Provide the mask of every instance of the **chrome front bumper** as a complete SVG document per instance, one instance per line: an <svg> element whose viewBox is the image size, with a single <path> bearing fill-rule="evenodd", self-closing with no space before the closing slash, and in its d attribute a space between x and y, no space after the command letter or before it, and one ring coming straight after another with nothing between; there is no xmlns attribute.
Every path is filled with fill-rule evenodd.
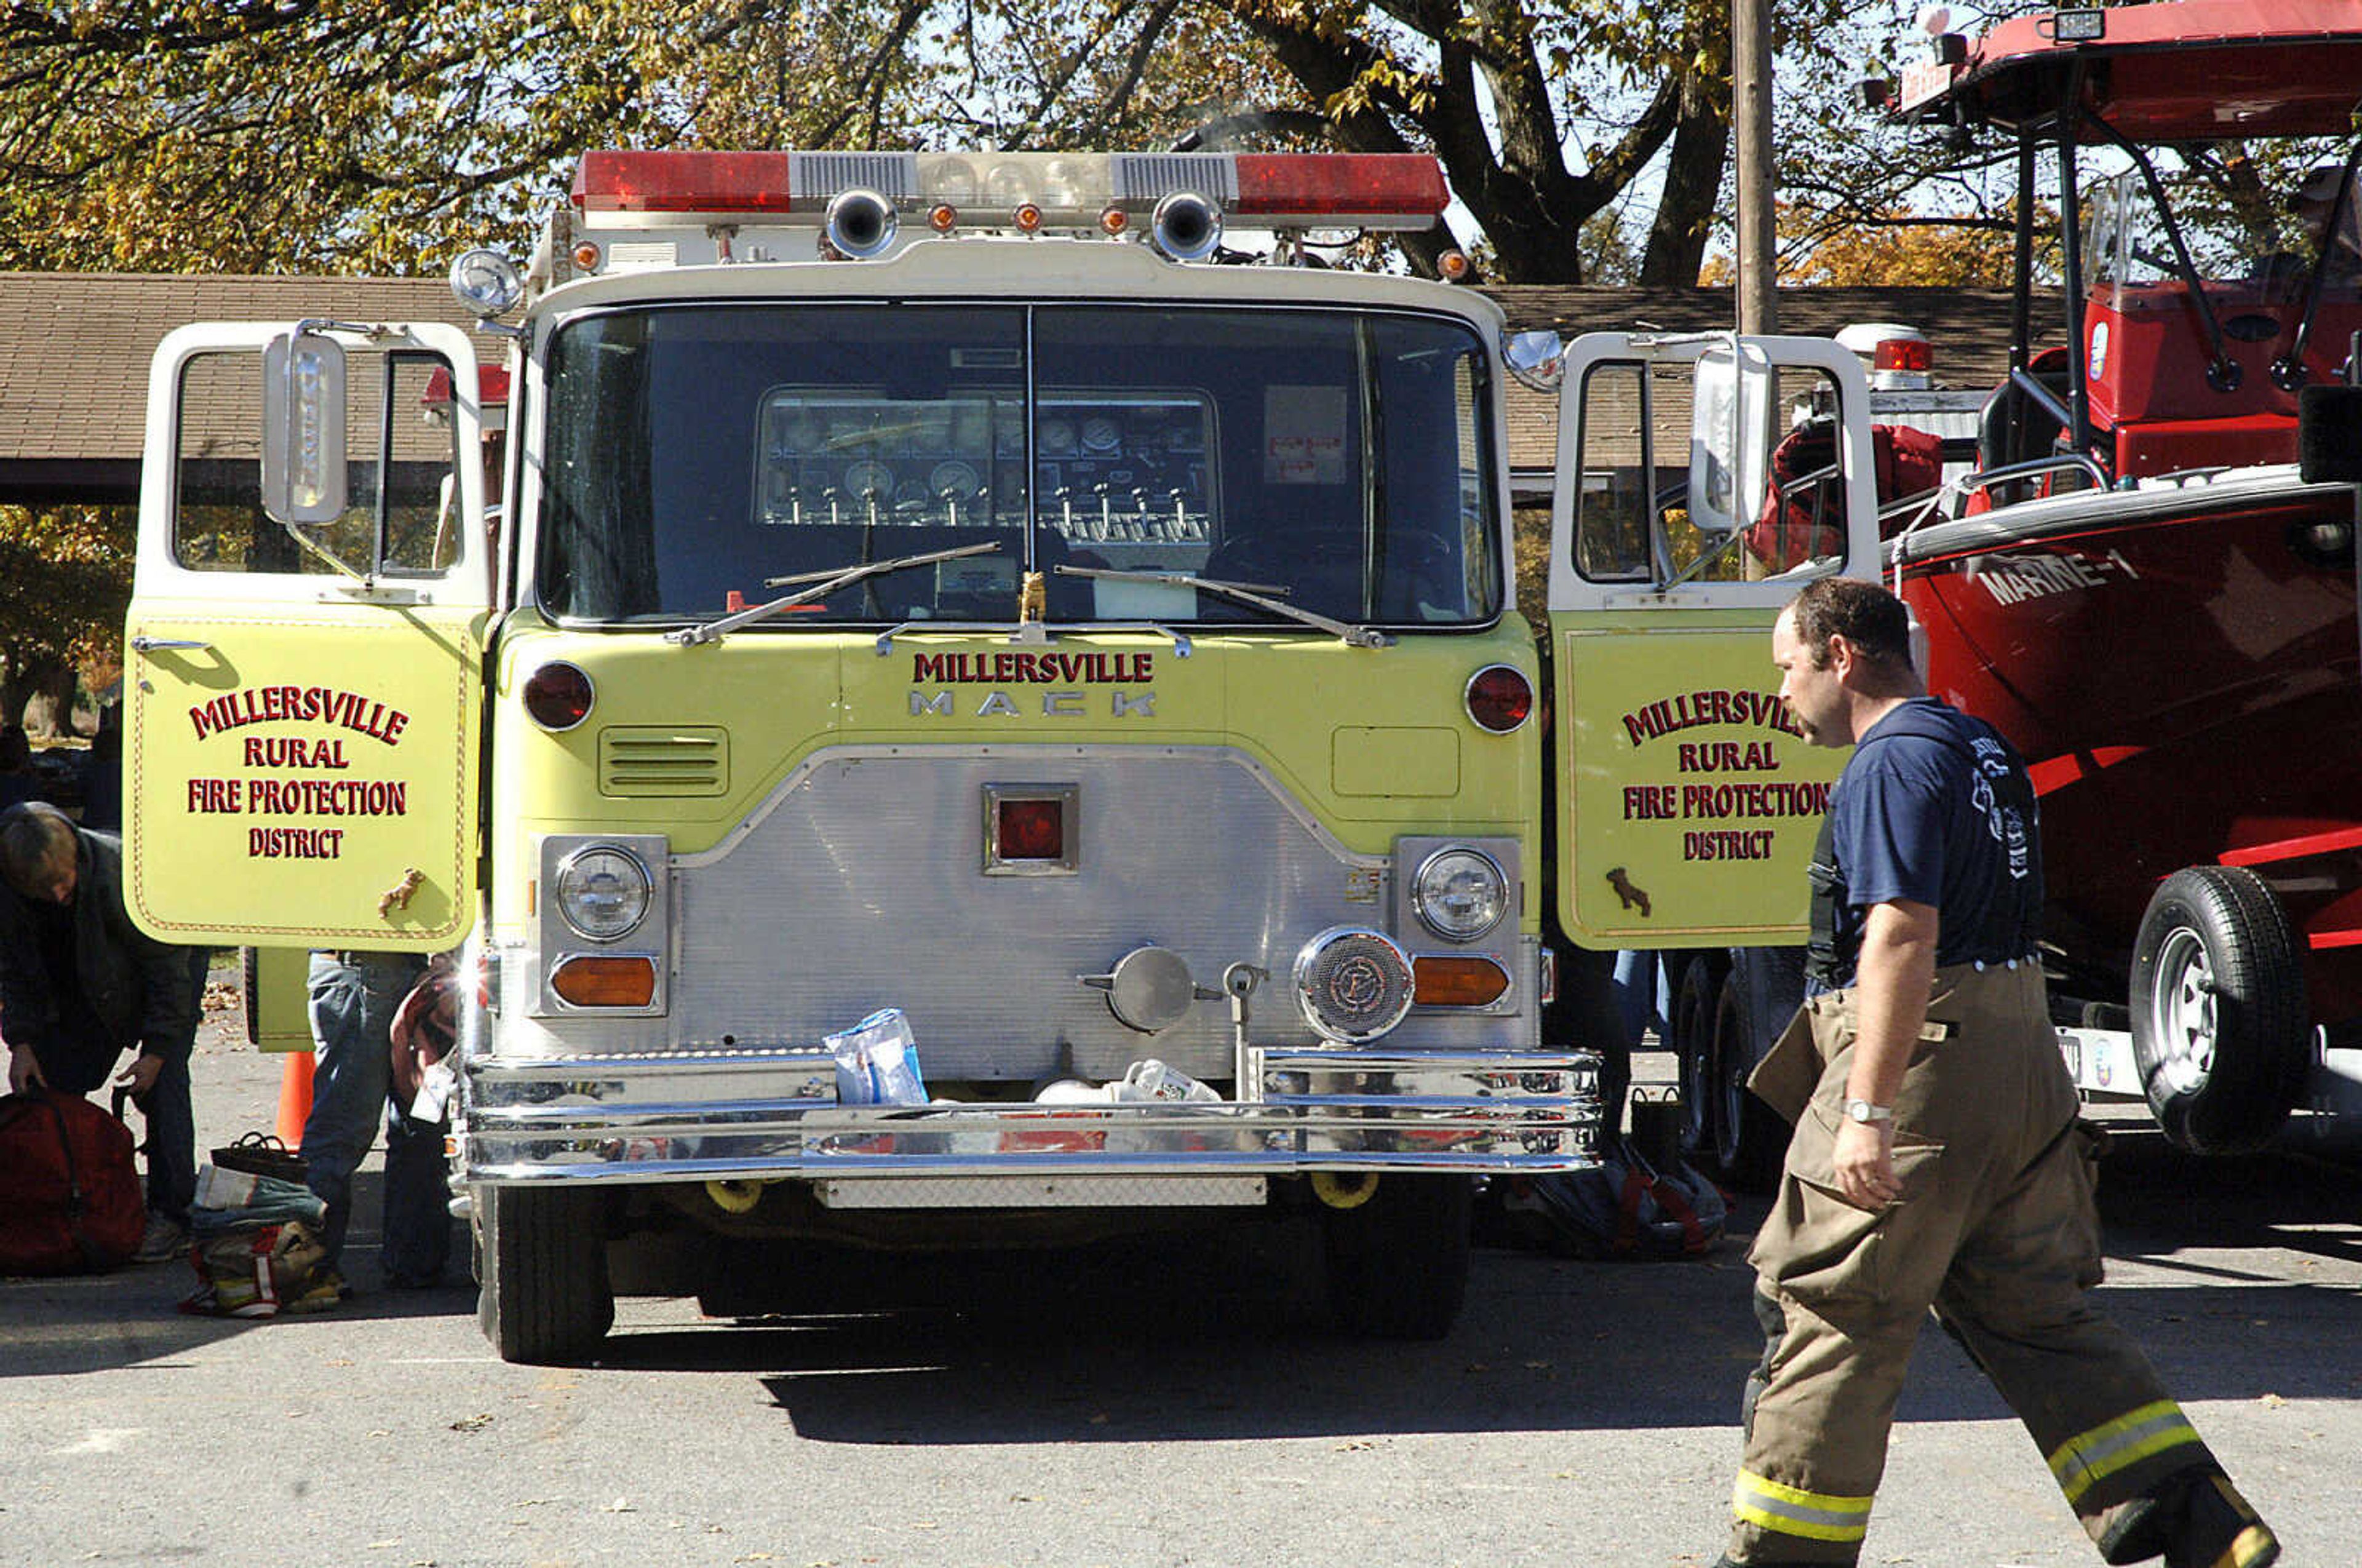
<svg viewBox="0 0 2362 1568"><path fill-rule="evenodd" d="M1115 1175L1288 1175L1319 1171L1550 1172L1593 1165L1601 1118L1597 1056L1592 1053L1250 1049L1248 1080L1257 1098L1245 1102L1043 1105L1024 1102L848 1107L836 1104L833 1061L821 1051L743 1051L546 1059L480 1058L468 1062L457 1152L466 1182L579 1184L891 1176L1026 1176L1048 1171Z"/></svg>

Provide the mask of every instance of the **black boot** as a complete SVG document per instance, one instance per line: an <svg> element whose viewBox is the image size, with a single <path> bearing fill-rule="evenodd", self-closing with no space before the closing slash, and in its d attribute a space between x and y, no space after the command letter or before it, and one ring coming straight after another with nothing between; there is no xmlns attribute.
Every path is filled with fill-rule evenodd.
<svg viewBox="0 0 2362 1568"><path fill-rule="evenodd" d="M2219 1468L2206 1463L2175 1474L2150 1493L2112 1508L2096 1540L2104 1562L2129 1565L2163 1556L2168 1568L2266 1568L2280 1555L2277 1540Z"/></svg>
<svg viewBox="0 0 2362 1568"><path fill-rule="evenodd" d="M2199 1474L2190 1485L2180 1522L2168 1538L2165 1551L2166 1568L2268 1568L2281 1554L2276 1536L2220 1471Z"/></svg>

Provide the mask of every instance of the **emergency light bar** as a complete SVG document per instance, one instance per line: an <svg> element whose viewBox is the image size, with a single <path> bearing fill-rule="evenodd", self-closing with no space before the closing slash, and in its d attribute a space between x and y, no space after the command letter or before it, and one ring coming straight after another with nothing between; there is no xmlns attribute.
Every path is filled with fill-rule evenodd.
<svg viewBox="0 0 2362 1568"><path fill-rule="evenodd" d="M833 200L844 192L873 191L900 212L926 213L940 230L944 208L1007 215L1010 227L1119 230L1133 216L1148 218L1165 197L1189 193L1214 204L1222 215L1255 227L1329 226L1423 231L1440 220L1449 197L1438 161L1420 154L1011 153L631 151L587 152L577 170L571 198L585 218L610 228L740 224L821 227Z"/></svg>

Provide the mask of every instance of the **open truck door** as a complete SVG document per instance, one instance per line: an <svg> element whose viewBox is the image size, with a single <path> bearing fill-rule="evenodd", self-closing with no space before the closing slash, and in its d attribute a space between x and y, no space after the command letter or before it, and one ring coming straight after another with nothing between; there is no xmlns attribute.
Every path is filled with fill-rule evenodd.
<svg viewBox="0 0 2362 1568"><path fill-rule="evenodd" d="M1808 579L1826 574L1876 578L1876 505L1864 377L1855 356L1830 341L1798 338L1601 334L1578 338L1560 358L1561 419L1548 596L1554 701L1559 920L1570 938L1589 948L1757 946L1801 942L1806 915L1806 867L1842 754L1809 747L1781 704L1768 636L1776 613Z"/></svg>
<svg viewBox="0 0 2362 1568"><path fill-rule="evenodd" d="M151 366L134 596L127 625L126 839L127 902L137 923L157 938L181 943L430 951L455 945L475 921L479 830L479 714L491 592L476 362L466 335L444 324L364 326L313 323L192 325L165 337Z"/></svg>

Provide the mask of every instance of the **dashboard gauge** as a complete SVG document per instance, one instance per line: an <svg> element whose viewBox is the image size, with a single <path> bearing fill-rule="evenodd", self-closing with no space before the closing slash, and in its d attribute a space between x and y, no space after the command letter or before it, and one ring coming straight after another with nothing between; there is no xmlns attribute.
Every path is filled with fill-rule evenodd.
<svg viewBox="0 0 2362 1568"><path fill-rule="evenodd" d="M913 479L904 481L894 492L894 504L898 511L907 510L917 511L925 509L933 499L921 482Z"/></svg>
<svg viewBox="0 0 2362 1568"><path fill-rule="evenodd" d="M977 472L973 466L964 461L947 460L935 465L930 472L928 484L934 496L940 498L948 495L955 499L965 499L977 493L979 488Z"/></svg>
<svg viewBox="0 0 2362 1568"><path fill-rule="evenodd" d="M1062 418L1044 418L1039 425L1040 450L1045 454L1058 456L1071 455L1076 449L1076 430L1072 421Z"/></svg>
<svg viewBox="0 0 2362 1568"><path fill-rule="evenodd" d="M894 473L886 464L874 460L861 460L852 464L846 469L844 489L855 497L885 499L892 495L895 485Z"/></svg>
<svg viewBox="0 0 2362 1568"><path fill-rule="evenodd" d="M1115 450L1120 444L1120 429L1113 418L1102 414L1086 418L1081 426L1081 441L1083 449L1093 452L1107 452Z"/></svg>

